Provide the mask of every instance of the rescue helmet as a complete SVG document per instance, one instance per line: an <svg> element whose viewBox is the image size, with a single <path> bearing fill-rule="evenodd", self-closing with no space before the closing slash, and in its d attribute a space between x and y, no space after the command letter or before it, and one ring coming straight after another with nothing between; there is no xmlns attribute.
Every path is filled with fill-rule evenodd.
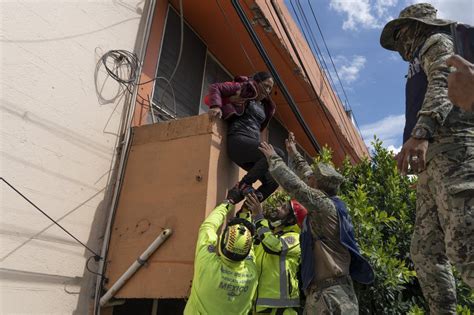
<svg viewBox="0 0 474 315"><path fill-rule="evenodd" d="M290 205L292 209L298 225L299 226L301 227L305 218L307 215L307 209L303 206L297 201L293 199L291 200L290 201Z"/></svg>
<svg viewBox="0 0 474 315"><path fill-rule="evenodd" d="M272 207L266 206L265 216L269 221L270 226L273 228L280 226L288 226L292 225L297 224L301 226L306 215L307 215L307 211L300 203L293 199L282 201L280 199L280 204L274 205ZM288 210L288 214L283 218L279 216L281 216L279 208L286 207Z"/></svg>
<svg viewBox="0 0 474 315"><path fill-rule="evenodd" d="M233 261L241 261L245 259L248 255L251 249L252 244L253 236L255 232L255 228L253 224L245 219L239 218L234 218L229 221L225 229L222 234L219 248L222 255L227 258Z"/></svg>

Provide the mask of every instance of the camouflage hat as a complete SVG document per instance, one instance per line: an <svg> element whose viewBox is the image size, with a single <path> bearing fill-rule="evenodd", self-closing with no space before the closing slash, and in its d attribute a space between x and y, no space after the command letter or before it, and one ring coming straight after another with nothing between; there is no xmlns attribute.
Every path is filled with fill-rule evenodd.
<svg viewBox="0 0 474 315"><path fill-rule="evenodd" d="M339 173L330 165L326 163L320 162L314 166L314 174L319 188L323 190L338 190L340 185L344 182L344 176Z"/></svg>
<svg viewBox="0 0 474 315"><path fill-rule="evenodd" d="M381 34L380 41L381 46L386 49L395 51L395 36L397 32L403 25L412 21L417 21L428 25L439 26L445 26L456 22L448 20L441 19L437 19L436 16L437 11L431 4L427 3L418 3L407 7L401 11L398 18L391 21L386 24Z"/></svg>

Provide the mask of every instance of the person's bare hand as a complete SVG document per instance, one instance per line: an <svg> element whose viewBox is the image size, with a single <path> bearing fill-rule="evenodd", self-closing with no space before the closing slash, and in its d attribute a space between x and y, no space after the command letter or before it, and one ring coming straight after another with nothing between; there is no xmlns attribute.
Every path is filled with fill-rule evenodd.
<svg viewBox="0 0 474 315"><path fill-rule="evenodd" d="M295 137L293 132L289 132L288 138L285 141L286 149L289 155L293 155L297 154L298 151L297 150Z"/></svg>
<svg viewBox="0 0 474 315"><path fill-rule="evenodd" d="M425 169L426 165L426 154L428 146L428 140L422 139L416 139L411 137L407 141L403 146L401 151L396 155L395 160L396 158L398 168L403 175L406 175L409 166L409 164L415 173L420 173Z"/></svg>
<svg viewBox="0 0 474 315"><path fill-rule="evenodd" d="M218 107L213 107L208 110L208 113L211 117L220 119L222 116L222 110Z"/></svg>
<svg viewBox="0 0 474 315"><path fill-rule="evenodd" d="M448 79L448 96L453 103L466 111L474 111L474 65L458 55L454 55L447 59L446 64L456 68L456 71L449 74Z"/></svg>
<svg viewBox="0 0 474 315"><path fill-rule="evenodd" d="M261 142L259 147L258 149L264 154L267 159L271 156L273 155L277 155L277 154L274 149L272 145L265 142Z"/></svg>
<svg viewBox="0 0 474 315"><path fill-rule="evenodd" d="M245 204L247 208L251 211L253 215L257 215L262 213L263 211L260 201L259 201L257 196L252 192L246 196Z"/></svg>

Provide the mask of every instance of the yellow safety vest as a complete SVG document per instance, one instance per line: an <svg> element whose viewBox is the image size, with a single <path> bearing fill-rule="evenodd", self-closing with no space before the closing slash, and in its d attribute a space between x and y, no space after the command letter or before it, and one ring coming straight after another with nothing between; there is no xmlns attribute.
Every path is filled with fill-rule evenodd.
<svg viewBox="0 0 474 315"><path fill-rule="evenodd" d="M297 274L300 262L301 254L301 250L299 240L300 229L296 224L291 226L284 227L282 232L277 235L273 234L266 219L257 219L255 223L257 227L257 236L260 242L255 248L256 261L259 280L255 302L257 312L267 308L291 308L300 306L299 289Z"/></svg>
<svg viewBox="0 0 474 315"><path fill-rule="evenodd" d="M233 206L229 204L223 203L213 210L200 227L196 249L193 280L191 293L184 312L185 315L195 315L199 314L212 315L232 314L239 315L247 315L252 306L252 298L255 294L257 283L257 273L253 251L251 251L248 258L240 262L235 262L228 259L226 257L217 255L218 238L217 231L224 221L228 213L233 210Z"/></svg>

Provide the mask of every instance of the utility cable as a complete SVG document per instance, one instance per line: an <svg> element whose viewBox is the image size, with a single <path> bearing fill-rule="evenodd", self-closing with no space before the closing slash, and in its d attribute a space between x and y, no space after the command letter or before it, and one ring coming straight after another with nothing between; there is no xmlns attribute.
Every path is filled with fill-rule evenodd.
<svg viewBox="0 0 474 315"><path fill-rule="evenodd" d="M330 85L332 86L332 91L335 93L328 92L333 102L336 104L338 103L337 98L340 102L345 112L346 109L342 101L333 79L330 71L323 54L317 43L316 39L307 18L302 6L299 0L295 0L297 5L303 21L304 21L310 37L313 43L313 47L315 44L317 48L321 57L326 70L325 72L330 81ZM344 121L342 115L347 116L346 112L342 113L339 109L337 106L336 111L342 123ZM342 124L346 134L349 135L350 133L345 123ZM292 2L291 4L296 17L299 18L294 8ZM304 33L304 29L302 29L306 39L306 35ZM302 27L301 22L300 25Z"/></svg>
<svg viewBox="0 0 474 315"><path fill-rule="evenodd" d="M337 90L335 87L335 84L330 72L323 53L318 44L315 38L310 26L303 9L299 1L296 1L297 6L299 11L301 15L301 18L308 31L308 35L313 45L318 51L320 56L319 61L323 67L324 72L329 80L333 90L336 94L339 99L341 99ZM296 16L302 30L305 38L309 45L310 42L307 37L303 27L303 25L300 21L292 2L290 1L290 3Z"/></svg>
<svg viewBox="0 0 474 315"><path fill-rule="evenodd" d="M313 84L310 84L313 90L320 105L321 109L323 113L326 117L331 128L338 142L341 143L341 148L345 155L348 155L345 145L342 144L343 143L340 139L339 135L332 123L326 108L323 101L320 97ZM289 32L285 26L283 27L292 47L301 66L306 76L309 80L309 75L298 51L293 40L290 35ZM274 0L271 0L271 3L274 9L277 10ZM296 17L298 17L295 10L293 5L293 9ZM282 18L277 14L277 15L283 24ZM313 56L318 65L319 64L314 55ZM309 43L305 35L305 38L309 46ZM332 99L334 95L330 93ZM303 27L302 30L304 32ZM325 81L327 85L327 81ZM301 22L300 25L301 27Z"/></svg>
<svg viewBox="0 0 474 315"><path fill-rule="evenodd" d="M329 57L335 73L336 75L347 103L347 105L349 105L349 101L345 90L337 70L334 63L332 56L329 50L322 31L319 24L310 1L308 0L308 3L310 7L311 12L320 34L324 45L326 49L327 53Z"/></svg>
<svg viewBox="0 0 474 315"><path fill-rule="evenodd" d="M0 181L1 180L24 199L45 216L55 224L76 241L93 254L94 254L93 258L97 260L102 259L104 259L98 254L82 242L62 226L56 221L52 218L44 211L42 210L29 199L19 191L12 185L6 180L2 177L0 177Z"/></svg>
<svg viewBox="0 0 474 315"><path fill-rule="evenodd" d="M345 98L347 105L348 109L352 111L348 96L347 95L344 86L336 68L333 59L326 42L321 28L315 14L310 0L308 0L308 3L314 19L322 39L327 52L338 80ZM353 116L354 120L356 124L356 126L360 134L360 129L357 121L354 115Z"/></svg>

